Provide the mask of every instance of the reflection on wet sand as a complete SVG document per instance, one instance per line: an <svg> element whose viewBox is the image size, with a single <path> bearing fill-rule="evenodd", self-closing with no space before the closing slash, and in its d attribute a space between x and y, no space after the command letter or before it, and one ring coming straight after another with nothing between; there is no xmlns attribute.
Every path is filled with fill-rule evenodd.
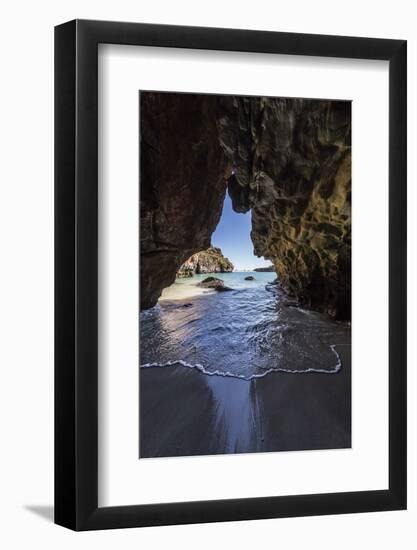
<svg viewBox="0 0 417 550"><path fill-rule="evenodd" d="M323 315L295 307L284 300L276 286L268 284L267 274L256 274L256 280L246 284L243 274L224 274L234 278L236 289L232 292L195 296L188 300L165 301L140 314L140 457L154 457L314 449L345 448L351 445L350 424L350 326L335 322ZM237 276L241 278L240 287L236 282Z"/></svg>
<svg viewBox="0 0 417 550"><path fill-rule="evenodd" d="M335 448L346 448L351 446L350 427L350 368L349 347L345 346L341 354L347 365L336 375L312 373L301 375L293 375L285 373L272 373L263 378L249 381L219 376L207 376L196 370L180 366L157 369L141 369L140 440L140 457L180 456Z"/></svg>

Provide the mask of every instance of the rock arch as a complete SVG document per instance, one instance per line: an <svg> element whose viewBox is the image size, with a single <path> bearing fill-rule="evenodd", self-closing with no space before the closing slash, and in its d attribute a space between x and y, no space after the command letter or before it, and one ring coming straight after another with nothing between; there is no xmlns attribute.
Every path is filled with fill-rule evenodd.
<svg viewBox="0 0 417 550"><path fill-rule="evenodd" d="M303 305L341 319L350 319L351 195L351 102L282 98L245 97L145 92L141 94L141 190L140 197L141 225L140 232L141 254L141 308L153 307L163 289L174 281L177 269L191 255L210 246L210 240L220 218L227 187L235 212L252 211L252 238L255 254L269 260L274 264L280 284Z"/></svg>

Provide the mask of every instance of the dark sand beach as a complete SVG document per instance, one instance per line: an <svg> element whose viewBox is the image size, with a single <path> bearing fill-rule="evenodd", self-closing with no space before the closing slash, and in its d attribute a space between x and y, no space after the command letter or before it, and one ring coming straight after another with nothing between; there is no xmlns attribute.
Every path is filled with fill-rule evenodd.
<svg viewBox="0 0 417 550"><path fill-rule="evenodd" d="M351 101L156 92L140 92L140 191L139 458L347 448L351 446L351 142Z"/></svg>
<svg viewBox="0 0 417 550"><path fill-rule="evenodd" d="M343 367L337 374L331 375L317 373L295 374L273 372L262 378L247 381L230 377L205 375L197 370L181 366L141 369L140 458L151 457L218 454L336 448L347 448L351 446L351 396L350 346L343 346L340 351Z"/></svg>
<svg viewBox="0 0 417 550"><path fill-rule="evenodd" d="M140 458L154 457L337 448L346 448L351 446L351 385L350 328L348 324L335 322L323 315L288 304L277 286L270 283L275 274L254 274L255 279L247 282L245 273L221 274L233 292L183 296L186 289L191 293L197 288L194 281L175 285L168 299L141 314L140 331L141 352L140 383ZM182 295L180 299L172 300L178 289Z"/></svg>

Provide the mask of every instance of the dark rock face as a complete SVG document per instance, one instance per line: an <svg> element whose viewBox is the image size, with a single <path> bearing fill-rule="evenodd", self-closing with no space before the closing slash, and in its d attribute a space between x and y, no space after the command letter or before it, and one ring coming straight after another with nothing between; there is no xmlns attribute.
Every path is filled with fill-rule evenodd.
<svg viewBox="0 0 417 550"><path fill-rule="evenodd" d="M225 286L224 281L218 278L214 277L210 276L212 277L208 277L199 283L198 284L197 286L205 288L213 289L219 291L229 291L233 290L232 288Z"/></svg>
<svg viewBox="0 0 417 550"><path fill-rule="evenodd" d="M217 96L144 92L140 97L140 137L140 214L141 218L140 231L140 285L141 309L154 306L163 289L174 282L177 270L192 254L209 248L212 234L220 218L225 194L228 162L220 143L217 125L221 108Z"/></svg>
<svg viewBox="0 0 417 550"><path fill-rule="evenodd" d="M341 319L350 319L351 211L351 106L350 102L276 98L235 98L226 108L227 114L221 119L222 143L233 164L233 174L229 181L228 190L234 209L238 212L252 211L252 238L255 254L272 261L281 285L289 294L295 296L302 305L324 312Z"/></svg>
<svg viewBox="0 0 417 550"><path fill-rule="evenodd" d="M252 211L252 238L255 254L271 261L277 273L280 285L303 306L318 310L340 319L350 319L351 219L351 107L350 102L276 98L192 95L187 94L141 93L141 308L154 306L163 289L173 282L178 268L193 254L209 247L211 235L220 219L226 184L235 212Z"/></svg>

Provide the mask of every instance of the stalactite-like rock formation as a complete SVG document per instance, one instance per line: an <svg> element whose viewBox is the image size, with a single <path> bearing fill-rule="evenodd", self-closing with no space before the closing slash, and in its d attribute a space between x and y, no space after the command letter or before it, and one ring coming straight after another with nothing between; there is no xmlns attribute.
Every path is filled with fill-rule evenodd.
<svg viewBox="0 0 417 550"><path fill-rule="evenodd" d="M228 187L234 208L238 213L252 209L252 239L256 255L271 260L275 267L280 285L304 305L342 319L350 319L351 212L351 102L274 98L237 98L228 106L227 113L220 121L222 143L232 161L234 173Z"/></svg>

